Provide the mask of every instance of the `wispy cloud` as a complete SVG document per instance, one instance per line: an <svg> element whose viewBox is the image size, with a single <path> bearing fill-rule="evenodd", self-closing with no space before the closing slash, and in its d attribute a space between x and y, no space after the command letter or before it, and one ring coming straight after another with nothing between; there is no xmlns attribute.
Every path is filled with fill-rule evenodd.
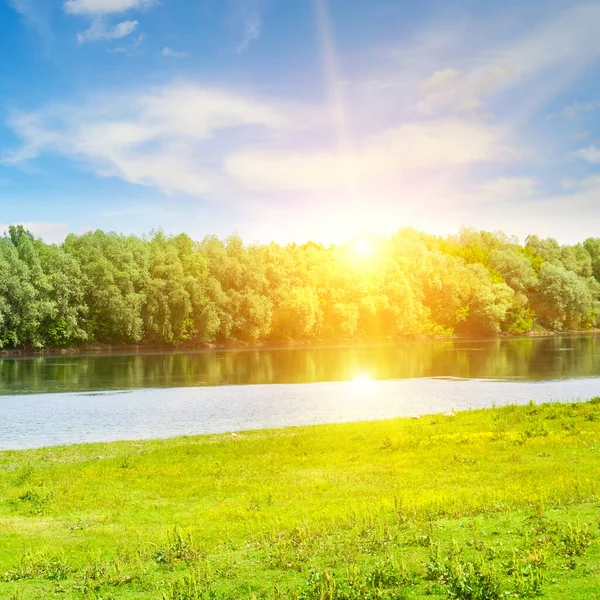
<svg viewBox="0 0 600 600"><path fill-rule="evenodd" d="M304 152L279 150L267 151L257 149L235 152L225 162L227 172L250 189L264 190L297 191L332 190L363 184L381 175L405 173L417 170L449 167L486 162L509 162L524 156L508 146L506 132L499 128L468 120L439 119L425 122L398 126L372 137L359 147L349 152L308 151Z"/></svg>
<svg viewBox="0 0 600 600"><path fill-rule="evenodd" d="M161 53L162 56L175 58L182 59L190 56L189 52L185 51L178 51L173 49L169 47L164 47Z"/></svg>
<svg viewBox="0 0 600 600"><path fill-rule="evenodd" d="M131 10L145 8L153 4L155 0L66 0L63 5L64 11L71 14L93 16L120 13Z"/></svg>
<svg viewBox="0 0 600 600"><path fill-rule="evenodd" d="M37 112L13 116L11 125L24 142L22 148L4 157L4 164L16 164L48 152L57 152L83 163L100 176L115 176L132 183L154 186L167 193L180 192L196 195L221 191L227 184L215 163L218 155L223 153L221 137L228 131L244 132L248 128L271 129L280 127L285 121L284 114L271 104L245 95L188 84L176 83L130 94L118 93L72 105L52 106Z"/></svg>
<svg viewBox="0 0 600 600"><path fill-rule="evenodd" d="M130 43L124 46L120 46L112 48L107 49L109 53L119 54L123 54L130 57L135 55L146 38L146 35L142 33L134 37Z"/></svg>
<svg viewBox="0 0 600 600"><path fill-rule="evenodd" d="M563 116L570 120L576 119L583 113L591 111L600 109L600 102L592 102L580 103L576 102L571 104L564 107L562 111Z"/></svg>
<svg viewBox="0 0 600 600"><path fill-rule="evenodd" d="M121 13L137 9L144 9L154 4L156 0L66 0L63 4L64 11L73 15L87 17L92 21L89 28L77 34L77 39L79 43L103 40L114 40L121 39L133 33L139 25L139 20L128 20L120 22L112 26L108 25L106 19L108 15ZM116 52L130 53L131 48L124 47L115 49ZM137 45L142 42L143 36L138 36Z"/></svg>
<svg viewBox="0 0 600 600"><path fill-rule="evenodd" d="M353 184L362 185L379 179L424 170L455 168L485 162L504 163L525 158L524 151L512 148L509 130L472 119L436 119L415 123L390 126L365 138L360 144L344 153L328 149L327 136L314 124L321 121L313 115L321 113L325 119L328 110L309 106L296 105L291 109L277 101L192 84L172 83L159 89L141 90L129 94L121 92L75 104L48 107L32 113L18 114L11 121L12 128L23 141L23 147L4 157L4 164L17 164L48 152L57 152L81 162L101 176L114 176L133 183L154 186L167 193L180 192L198 196L221 194L227 191L294 192L326 190L340 191ZM306 129L286 117L294 113ZM308 146L298 139L312 140Z"/></svg>
<svg viewBox="0 0 600 600"><path fill-rule="evenodd" d="M553 79L560 84L566 74L577 73L581 67L600 57L600 38L597 25L600 20L600 2L574 4L563 12L530 29L518 39L478 52L467 69L451 65L435 71L422 82L420 88L421 98L420 109L427 114L442 109L450 109L458 111L472 111L481 108L486 98L497 92L524 82L536 76L552 72Z"/></svg>
<svg viewBox="0 0 600 600"><path fill-rule="evenodd" d="M501 200L508 201L516 199L521 200L532 198L538 193L539 180L531 177L501 177L493 180L486 181L481 184L479 191L486 200Z"/></svg>
<svg viewBox="0 0 600 600"><path fill-rule="evenodd" d="M49 41L53 41L53 35L49 23L47 13L47 5L38 3L37 0L8 0L8 4L17 12L19 13L27 24L37 30L39 34Z"/></svg>
<svg viewBox="0 0 600 600"><path fill-rule="evenodd" d="M258 9L254 9L244 13L242 20L243 32L242 38L237 48L237 52L241 54L247 50L252 43L260 38L262 26L262 20L261 15Z"/></svg>
<svg viewBox="0 0 600 600"><path fill-rule="evenodd" d="M329 114L326 108L255 97L226 90L179 82L156 89L138 90L132 93L116 92L77 103L50 106L35 112L15 114L9 123L22 141L22 147L4 157L4 164L19 164L50 152L57 152L80 162L100 176L118 177L128 182L156 187L166 193L181 192L197 196L235 195L243 191L265 193L331 191L337 193L355 185L385 184L391 190L399 175L425 176L418 173L460 168L480 163L505 163L528 158L526 152L514 147L510 131L503 127L472 119L437 118L414 123L394 124L364 137L362 141L342 152L330 149L327 125Z"/></svg>
<svg viewBox="0 0 600 600"><path fill-rule="evenodd" d="M572 156L579 158L589 163L594 164L600 164L600 147L593 145L578 150L571 153Z"/></svg>
<svg viewBox="0 0 600 600"><path fill-rule="evenodd" d="M79 43L83 43L92 41L121 39L131 34L139 24L137 20L120 22L113 27L109 27L102 21L98 19L93 21L89 29L77 34L77 39Z"/></svg>

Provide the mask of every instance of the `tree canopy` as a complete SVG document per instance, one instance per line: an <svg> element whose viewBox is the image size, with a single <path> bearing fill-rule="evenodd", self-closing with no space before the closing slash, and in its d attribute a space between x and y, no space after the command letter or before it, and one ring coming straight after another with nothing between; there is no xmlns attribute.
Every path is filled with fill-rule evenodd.
<svg viewBox="0 0 600 600"><path fill-rule="evenodd" d="M419 335L526 333L534 329L559 330L592 328L600 325L600 238L591 238L580 244L562 246L555 240L529 236L523 245L504 234L463 229L457 236L438 237L407 229L388 237L354 239L343 245L298 244L246 244L236 235L222 240L212 235L198 242L184 234L170 236L159 231L142 238L98 231L68 236L62 245L46 244L20 226L12 226L0 239L0 348L66 347L94 343L110 344L255 343L263 342L391 339Z"/></svg>

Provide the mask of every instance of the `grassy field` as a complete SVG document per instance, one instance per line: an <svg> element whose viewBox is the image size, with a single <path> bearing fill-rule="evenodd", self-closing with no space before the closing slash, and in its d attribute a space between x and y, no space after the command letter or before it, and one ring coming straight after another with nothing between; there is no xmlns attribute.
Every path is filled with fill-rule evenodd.
<svg viewBox="0 0 600 600"><path fill-rule="evenodd" d="M0 453L0 598L220 600L238 598L298 598L304 600L357 600L438 598L486 600L543 596L555 600L600 599L600 400L583 403L512 406L440 416L242 433L180 438L163 441L110 443Z"/></svg>

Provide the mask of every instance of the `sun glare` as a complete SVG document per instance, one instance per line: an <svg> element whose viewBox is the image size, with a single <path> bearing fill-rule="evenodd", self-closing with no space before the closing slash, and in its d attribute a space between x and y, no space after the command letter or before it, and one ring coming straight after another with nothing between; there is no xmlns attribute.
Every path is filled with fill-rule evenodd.
<svg viewBox="0 0 600 600"><path fill-rule="evenodd" d="M354 247L354 251L357 256L361 258L369 258L373 253L373 248L371 243L368 240L362 239L355 242Z"/></svg>
<svg viewBox="0 0 600 600"><path fill-rule="evenodd" d="M364 388L368 386L371 382L371 378L369 374L365 372L360 372L355 375L353 381L354 385L359 388Z"/></svg>

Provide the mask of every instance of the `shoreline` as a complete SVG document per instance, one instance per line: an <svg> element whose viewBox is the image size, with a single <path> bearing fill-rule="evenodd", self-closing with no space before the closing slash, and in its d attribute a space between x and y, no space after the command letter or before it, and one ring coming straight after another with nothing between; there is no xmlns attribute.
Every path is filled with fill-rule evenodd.
<svg viewBox="0 0 600 600"><path fill-rule="evenodd" d="M445 411L425 412L413 415L409 414L377 418L350 420L339 420L293 425L287 425L183 434L153 437L112 439L55 444L17 448L0 448L0 461L7 454L16 454L72 451L93 449L94 446L152 446L159 445L178 446L188 444L198 444L259 438L279 437L335 428L361 428L384 427L396 424L443 419L451 423L456 418L506 410L527 410L528 406L542 411L556 406L585 405L595 406L600 403L600 396L554 400L537 402L530 400L531 404L512 402L490 406L478 406Z"/></svg>
<svg viewBox="0 0 600 600"><path fill-rule="evenodd" d="M306 385L284 384L265 395L264 385L248 386L241 396L239 386L128 389L129 401L124 402L121 393L85 393L71 401L62 393L3 396L3 409L7 426L0 445L3 451L70 446L99 443L141 443L145 441L235 434L243 436L252 431L270 432L314 426L399 420L427 421L427 416L464 413L503 406L498 399L505 398L514 406L526 407L532 400L536 405L569 404L598 396L598 378L585 378L574 383L570 380L540 384L536 382L492 382L481 380L447 381L441 379L372 381L367 387L352 381L340 382L320 382ZM272 398L290 397L287 403L273 403ZM340 407L340 398L344 398L344 404ZM293 395L288 389L293 386Z"/></svg>
<svg viewBox="0 0 600 600"><path fill-rule="evenodd" d="M38 349L29 348L0 350L0 358L27 358L68 355L155 354L217 352L264 351L363 347L382 346L392 346L406 343L455 341L462 342L508 340L582 336L600 334L600 328L581 330L568 330L556 332L548 331L536 331L523 334L510 334L504 333L491 336L464 336L460 335L442 336L420 336L399 338L394 340L380 339L354 341L350 340L327 340L280 342L268 342L248 343L244 342L228 343L208 343L182 344L177 346L166 344L93 344L84 346L63 348L53 347Z"/></svg>

